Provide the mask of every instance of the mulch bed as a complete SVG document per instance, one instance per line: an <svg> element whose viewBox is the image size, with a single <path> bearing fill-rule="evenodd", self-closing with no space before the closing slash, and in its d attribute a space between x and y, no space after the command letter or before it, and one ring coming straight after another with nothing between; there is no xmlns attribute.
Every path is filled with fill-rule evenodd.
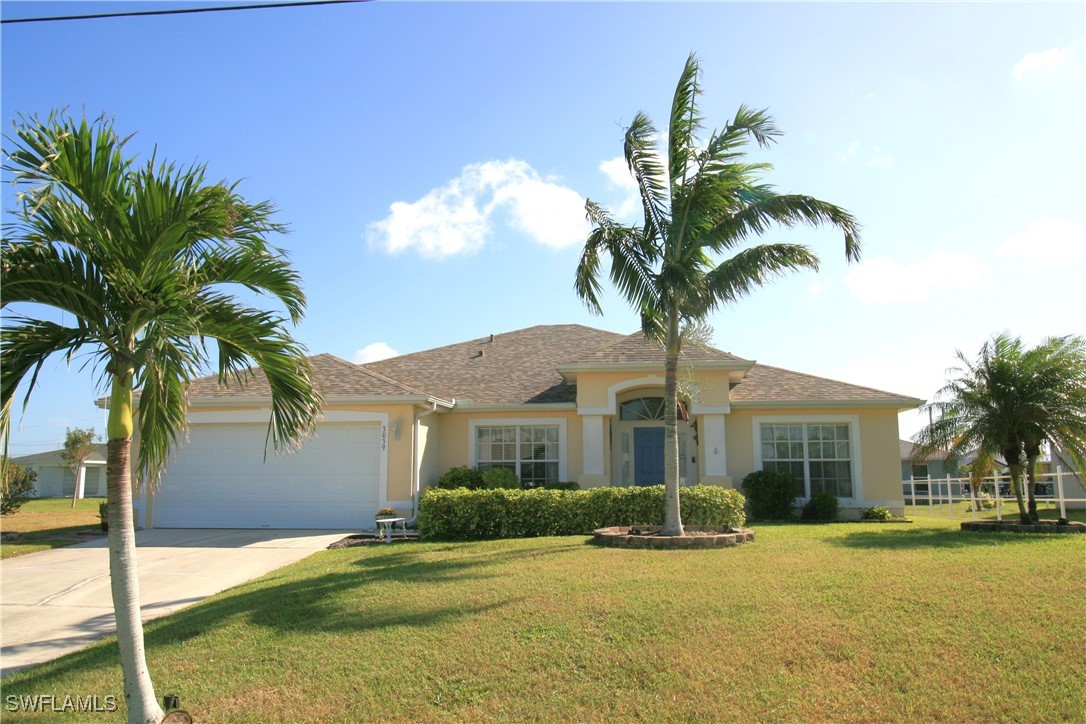
<svg viewBox="0 0 1086 724"><path fill-rule="evenodd" d="M1031 533L1086 534L1086 523L1076 521L1064 523L1054 520L1042 520L1034 524L1024 524L1017 521L966 521L961 523L961 530L979 532L1006 532L1027 534Z"/></svg>
<svg viewBox="0 0 1086 724"><path fill-rule="evenodd" d="M344 538L328 546L330 550L378 544L386 544L386 540L383 535L379 537L374 534L356 534ZM404 542L413 542L418 540L417 534L408 534L407 536L397 535L393 535L392 540L392 544Z"/></svg>

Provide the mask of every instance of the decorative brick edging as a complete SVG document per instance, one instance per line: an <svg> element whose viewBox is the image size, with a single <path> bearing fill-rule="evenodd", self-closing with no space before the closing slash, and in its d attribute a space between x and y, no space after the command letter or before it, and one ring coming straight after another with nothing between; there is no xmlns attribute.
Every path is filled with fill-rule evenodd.
<svg viewBox="0 0 1086 724"><path fill-rule="evenodd" d="M1049 521L1033 524L1024 524L1016 522L984 521L965 521L960 524L962 530L968 531L989 532L1036 533L1086 533L1086 523L1078 522L1071 522L1064 524Z"/></svg>
<svg viewBox="0 0 1086 724"><path fill-rule="evenodd" d="M684 549L730 547L755 540L755 531L748 529L733 529L726 526L693 526L684 526L687 536L662 536L656 535L662 526L611 527L598 529L593 532L593 542L602 546L645 549Z"/></svg>

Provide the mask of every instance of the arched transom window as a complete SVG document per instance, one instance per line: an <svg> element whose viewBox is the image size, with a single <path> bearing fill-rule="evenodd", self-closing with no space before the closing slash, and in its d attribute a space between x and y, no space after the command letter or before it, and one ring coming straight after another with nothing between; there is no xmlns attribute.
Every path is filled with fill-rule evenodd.
<svg viewBox="0 0 1086 724"><path fill-rule="evenodd" d="M647 420L651 421L664 420L664 401L662 397L643 397L630 400L620 404L620 420L630 421Z"/></svg>

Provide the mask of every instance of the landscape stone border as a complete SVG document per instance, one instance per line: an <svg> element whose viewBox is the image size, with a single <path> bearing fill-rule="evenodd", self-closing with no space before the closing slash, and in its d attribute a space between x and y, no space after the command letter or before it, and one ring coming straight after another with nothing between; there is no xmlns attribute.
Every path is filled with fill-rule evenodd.
<svg viewBox="0 0 1086 724"><path fill-rule="evenodd" d="M1044 521L1034 524L1023 524L1019 522L1001 521L965 521L960 524L962 531L989 532L1036 533L1056 533L1060 534L1071 533L1077 533L1082 534L1086 533L1086 523L1078 522L1072 522L1061 524L1055 521Z"/></svg>
<svg viewBox="0 0 1086 724"><path fill-rule="evenodd" d="M596 529L593 533L593 543L604 546L639 549L699 549L729 547L755 541L755 532L750 529L736 529L725 526L708 526L688 525L683 527L687 535L681 536L663 536L657 535L663 526L618 526Z"/></svg>

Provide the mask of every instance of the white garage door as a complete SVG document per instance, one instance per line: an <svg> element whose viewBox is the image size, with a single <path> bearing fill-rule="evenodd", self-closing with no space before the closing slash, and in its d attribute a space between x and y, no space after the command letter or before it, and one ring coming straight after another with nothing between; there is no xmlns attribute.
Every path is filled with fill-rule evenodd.
<svg viewBox="0 0 1086 724"><path fill-rule="evenodd" d="M371 526L378 506L380 479L380 426L372 423L320 424L317 432L298 452L279 457L272 450L264 461L266 425L192 425L189 443L175 454L154 496L153 520L156 528L355 528Z"/></svg>

